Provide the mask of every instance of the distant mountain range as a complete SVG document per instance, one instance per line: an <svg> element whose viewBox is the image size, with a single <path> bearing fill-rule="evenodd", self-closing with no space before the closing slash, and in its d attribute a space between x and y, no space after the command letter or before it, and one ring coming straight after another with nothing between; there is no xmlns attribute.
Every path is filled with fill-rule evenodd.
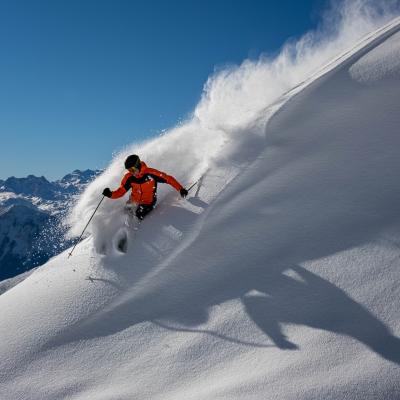
<svg viewBox="0 0 400 400"><path fill-rule="evenodd" d="M45 262L51 257L61 252L70 245L70 241L65 240L65 227L61 225L61 220L79 194L101 171L86 170L84 171L76 170L61 179L53 182L48 181L45 177L38 177L31 175L25 178L10 177L4 181L0 179L0 281L17 275Z"/></svg>

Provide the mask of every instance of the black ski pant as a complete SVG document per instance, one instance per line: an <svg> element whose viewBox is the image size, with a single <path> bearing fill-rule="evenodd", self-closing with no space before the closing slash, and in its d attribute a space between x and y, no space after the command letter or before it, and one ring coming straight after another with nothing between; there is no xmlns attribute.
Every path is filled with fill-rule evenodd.
<svg viewBox="0 0 400 400"><path fill-rule="evenodd" d="M139 204L135 212L136 217L140 220L143 220L145 216L151 212L154 208L156 203L156 199L155 199L152 204Z"/></svg>

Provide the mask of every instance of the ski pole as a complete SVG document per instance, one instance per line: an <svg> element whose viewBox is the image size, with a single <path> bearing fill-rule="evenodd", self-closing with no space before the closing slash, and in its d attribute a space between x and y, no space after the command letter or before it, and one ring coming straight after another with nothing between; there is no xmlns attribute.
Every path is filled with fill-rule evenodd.
<svg viewBox="0 0 400 400"><path fill-rule="evenodd" d="M72 249L68 256L68 260L69 259L78 243L80 242L83 235L85 231L95 214L103 200L104 200L105 196L103 194L103 196L99 203L94 211L85 227L82 232L78 240Z"/></svg>
<svg viewBox="0 0 400 400"><path fill-rule="evenodd" d="M192 184L187 190L188 192L200 181L198 180Z"/></svg>

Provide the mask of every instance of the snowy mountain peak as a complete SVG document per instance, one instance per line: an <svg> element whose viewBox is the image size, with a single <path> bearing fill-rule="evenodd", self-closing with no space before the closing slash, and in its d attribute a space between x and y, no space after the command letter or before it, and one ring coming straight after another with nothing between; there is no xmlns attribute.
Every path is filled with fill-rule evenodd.
<svg viewBox="0 0 400 400"><path fill-rule="evenodd" d="M33 197L38 197L44 200L55 200L60 199L64 196L79 192L86 185L98 175L101 171L86 170L84 171L76 170L65 176L60 180L53 182L49 182L44 176L38 177L31 175L21 178L11 177L5 180L0 186L0 192L12 192L16 194Z"/></svg>
<svg viewBox="0 0 400 400"><path fill-rule="evenodd" d="M88 169L83 171L79 170L75 170L71 173L66 175L60 180L56 182L57 184L65 190L76 191L82 188L94 179L98 175L102 172L98 170L93 171Z"/></svg>
<svg viewBox="0 0 400 400"><path fill-rule="evenodd" d="M101 171L95 171L88 169L83 171L78 169L76 169L71 173L64 176L61 180L61 182L66 182L77 181L81 183L86 183L94 178Z"/></svg>
<svg viewBox="0 0 400 400"><path fill-rule="evenodd" d="M11 177L5 180L2 186L5 188L1 190L13 192L17 194L36 196L46 199L50 199L53 198L53 194L54 188L52 184L43 176L37 177L33 175L29 175L29 176L25 178L21 178Z"/></svg>

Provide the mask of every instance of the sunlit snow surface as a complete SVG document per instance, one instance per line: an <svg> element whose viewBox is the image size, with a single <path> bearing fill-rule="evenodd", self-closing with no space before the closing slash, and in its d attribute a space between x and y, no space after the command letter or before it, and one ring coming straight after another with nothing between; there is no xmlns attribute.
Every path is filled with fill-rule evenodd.
<svg viewBox="0 0 400 400"><path fill-rule="evenodd" d="M201 178L188 199L182 201L174 190L164 186L157 209L138 228L121 212L125 199L114 201L105 199L91 228L92 235L83 241L69 260L66 253L54 258L0 298L0 398L9 399L311 399L397 399L400 393L400 291L399 287L400 233L399 136L400 117L398 102L400 96L398 50L398 19L366 38L356 47L360 32L345 44L331 41L330 66L318 74L316 59L306 59L313 68L294 66L303 72L261 101L257 93L268 92L269 83L254 65L257 79L251 75L250 65L211 78L207 92L191 120L155 141L135 146L118 155L108 169L88 187L70 218L73 233L79 232L99 201L102 187L117 185L123 171L121 163L127 153L137 150L150 165L166 170L186 184ZM374 73L381 59L393 60L387 72ZM127 252L117 250L120 235L127 235ZM233 94L243 85L245 110ZM233 113L221 110L225 102Z"/></svg>

